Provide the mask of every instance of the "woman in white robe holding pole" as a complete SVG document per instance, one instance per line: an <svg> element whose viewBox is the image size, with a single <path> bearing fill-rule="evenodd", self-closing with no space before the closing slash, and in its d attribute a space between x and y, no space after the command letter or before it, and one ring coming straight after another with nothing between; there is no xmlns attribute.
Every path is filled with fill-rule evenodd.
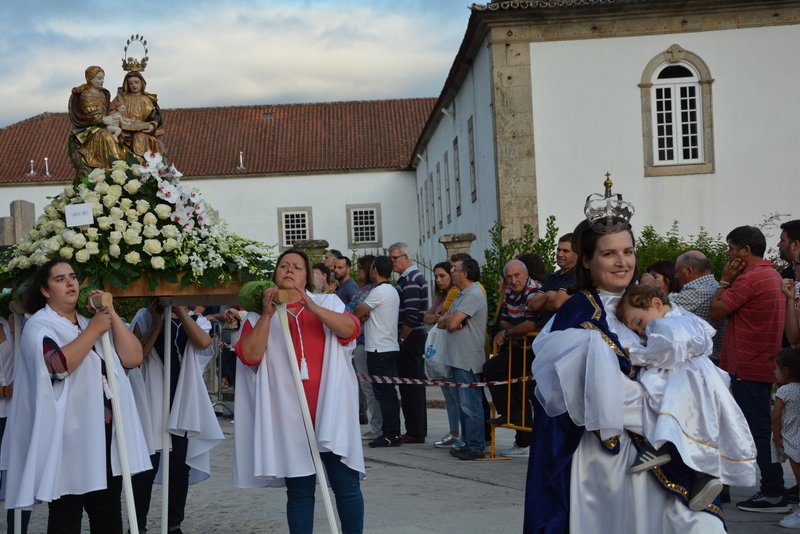
<svg viewBox="0 0 800 534"><path fill-rule="evenodd" d="M15 388L9 415L8 436L3 445L2 468L7 470L6 508L31 508L36 502L49 501L48 533L73 534L80 533L83 509L88 513L91 532L98 534L122 534L121 498L121 464L100 338L107 331L113 336L112 350L120 366L114 369L120 401L126 434L126 446L131 473L136 473L151 468L146 445L128 380L122 369L136 367L143 360L140 344L111 306L99 311L90 320L77 313L79 282L71 265L64 259L54 259L41 266L25 301L26 312L33 314L22 333L21 353L15 373Z"/></svg>
<svg viewBox="0 0 800 534"><path fill-rule="evenodd" d="M344 312L344 304L334 295L312 295L311 265L306 254L298 250L287 250L278 259L273 281L288 293L287 314L294 349L303 380L303 388L311 413L316 441L327 476L334 493L343 533L360 533L363 529L364 505L359 482L365 475L359 420L358 386L349 358L360 330L358 318ZM271 288L262 293L263 314L251 312L244 323L236 350L240 360L237 372L234 477L234 487L287 486L287 517L290 534L305 534L313 531L316 473L287 353L287 346L273 300L278 288Z"/></svg>

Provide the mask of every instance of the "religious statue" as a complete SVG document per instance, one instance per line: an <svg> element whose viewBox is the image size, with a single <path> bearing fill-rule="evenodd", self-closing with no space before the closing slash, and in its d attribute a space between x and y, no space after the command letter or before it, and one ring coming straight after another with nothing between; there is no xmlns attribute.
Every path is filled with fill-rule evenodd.
<svg viewBox="0 0 800 534"><path fill-rule="evenodd" d="M127 72L114 100L110 101L110 92L103 87L105 73L99 66L88 67L85 72L86 83L73 89L69 104L69 115L73 125L68 142L68 154L76 170L77 180L86 177L95 168L109 168L113 159L128 160L129 156L134 156L140 163L144 163L144 153L158 153L166 160L166 148L160 139L164 132L160 109L156 95L146 92L146 82L141 72L146 68L148 58L144 57L141 61L125 57L123 61L123 68ZM135 35L126 44L136 41L146 44L142 37Z"/></svg>

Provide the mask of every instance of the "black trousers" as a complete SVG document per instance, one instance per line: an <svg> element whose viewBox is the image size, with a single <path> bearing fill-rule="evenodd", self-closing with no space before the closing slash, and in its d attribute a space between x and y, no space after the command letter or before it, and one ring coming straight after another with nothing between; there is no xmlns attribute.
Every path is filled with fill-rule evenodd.
<svg viewBox="0 0 800 534"><path fill-rule="evenodd" d="M488 360L483 367L484 381L500 381L529 375L534 354L529 348L526 353L527 359L523 368L523 346L511 343L506 343L495 357ZM509 390L508 384L489 386L493 402L498 413L507 415L510 422L517 424L522 420L522 407L525 406L525 426L531 427L532 423L532 412L527 399L523 399L523 383L511 384L511 395L510 410L508 414ZM516 442L518 447L526 447L530 445L530 432L517 430L516 435ZM526 397L532 393L533 382L528 382L526 386ZM509 378L509 358L511 362L511 374Z"/></svg>
<svg viewBox="0 0 800 534"><path fill-rule="evenodd" d="M47 530L47 534L80 534L83 511L86 510L89 518L91 534L122 534L121 494L122 490L122 476L114 477L112 473L110 456L111 434L111 424L107 423L105 428L106 434L106 462L107 488L79 495L64 495L48 505L49 512Z"/></svg>
<svg viewBox="0 0 800 534"><path fill-rule="evenodd" d="M401 398L401 408L405 422L406 432L410 437L419 438L425 438L427 434L426 386L418 385L398 385ZM426 338L425 334L411 334L401 345L397 365L398 376L404 378L425 379L424 368L424 354Z"/></svg>

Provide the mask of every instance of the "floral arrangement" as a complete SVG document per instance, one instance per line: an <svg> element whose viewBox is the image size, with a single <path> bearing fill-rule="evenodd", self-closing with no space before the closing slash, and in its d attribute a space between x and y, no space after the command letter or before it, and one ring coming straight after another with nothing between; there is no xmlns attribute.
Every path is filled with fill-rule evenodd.
<svg viewBox="0 0 800 534"><path fill-rule="evenodd" d="M80 277L90 279L90 284L102 287L104 279L118 288L126 288L142 276L146 276L150 289L155 291L161 276L169 283L180 283L182 288L194 283L213 290L218 281L227 282L237 278L243 281L264 279L266 271L272 269L272 247L239 236L229 231L225 222L212 216L210 204L204 201L199 190L180 184L181 173L172 165L168 167L159 153L145 153L143 165L133 158L128 161L112 160L109 169L95 169L86 177L67 187L45 207L35 226L13 250L11 259L5 267L0 266L0 287L19 280L15 293L23 291L37 267L58 256L72 261ZM94 219L93 225L70 228L66 226L66 205L90 203ZM186 273L179 279L179 272Z"/></svg>

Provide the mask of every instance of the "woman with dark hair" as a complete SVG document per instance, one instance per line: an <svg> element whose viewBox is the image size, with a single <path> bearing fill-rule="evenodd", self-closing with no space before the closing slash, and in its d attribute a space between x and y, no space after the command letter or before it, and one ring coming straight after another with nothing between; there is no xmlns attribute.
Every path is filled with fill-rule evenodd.
<svg viewBox="0 0 800 534"><path fill-rule="evenodd" d="M661 260L655 262L648 266L647 271L655 279L655 284L659 287L667 294L680 292L681 286L677 277L676 266L674 262L667 260Z"/></svg>
<svg viewBox="0 0 800 534"><path fill-rule="evenodd" d="M320 452L335 498L343 532L355 533L363 531L364 504L359 482L365 475L359 420L358 387L349 358L361 328L357 317L345 312L345 306L336 295L312 295L311 265L305 252L291 248L279 256L273 278L278 288L267 289L262 295L263 313L251 312L243 325L236 351L240 361L237 369L234 481L234 487L287 487L287 517L291 534L312 532L314 520L315 469L303 424L300 405L289 364L299 366ZM273 299L279 288L288 292L286 307L291 337L297 362L290 362L285 339Z"/></svg>
<svg viewBox="0 0 800 534"><path fill-rule="evenodd" d="M677 460L646 472L632 474L630 470L642 441L645 403L643 387L636 380L636 370L631 363L627 349L641 347L639 337L620 322L614 312L622 293L638 279L633 235L626 219L581 221L573 235L573 249L579 254L576 269L576 292L562 307L534 341L533 349L536 354L532 367L536 380L532 437L527 484L524 532L587 532L601 530L609 532L725 532L718 501L700 513L689 509L688 500L694 478L694 474Z"/></svg>
<svg viewBox="0 0 800 534"><path fill-rule="evenodd" d="M124 421L128 459L132 474L151 468L147 448L127 376L123 368L132 369L142 362L142 347L112 306L98 311L90 320L77 313L79 282L70 263L60 258L51 260L40 267L28 292L25 305L27 312L33 314L24 327L8 426L9 439L4 443L2 464L7 473L6 508L30 508L38 501L49 501L48 533L79 533L84 508L89 516L91 533L122 533L121 498L122 481L116 426L113 418L100 337L108 331L113 335L112 354L122 413L116 415Z"/></svg>
<svg viewBox="0 0 800 534"><path fill-rule="evenodd" d="M445 261L435 265L433 271L435 280L434 301L432 305L425 314L423 320L426 325L436 325L438 321L450 307L459 291L453 282L451 272L452 266L450 262ZM448 386L440 386L445 399L450 432L440 440L434 442L434 446L440 448L461 448L464 444L460 437L460 404L457 396L452 388Z"/></svg>
<svg viewBox="0 0 800 534"><path fill-rule="evenodd" d="M166 159L166 149L160 139L164 133L161 112L156 95L145 91L146 81L141 73L133 71L126 74L117 95L111 105L111 109L117 109L124 105L124 117L134 122L132 126L124 128L122 137L124 146L141 160L146 151L159 153Z"/></svg>

